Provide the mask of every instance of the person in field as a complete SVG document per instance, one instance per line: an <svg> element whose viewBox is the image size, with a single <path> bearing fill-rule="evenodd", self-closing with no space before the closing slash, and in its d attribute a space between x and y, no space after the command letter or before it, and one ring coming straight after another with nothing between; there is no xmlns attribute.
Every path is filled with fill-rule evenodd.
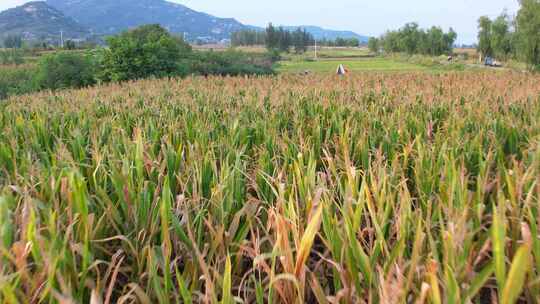
<svg viewBox="0 0 540 304"><path fill-rule="evenodd" d="M345 68L343 64L340 64L337 69L336 74L340 76L343 76L349 73L349 70L346 68Z"/></svg>

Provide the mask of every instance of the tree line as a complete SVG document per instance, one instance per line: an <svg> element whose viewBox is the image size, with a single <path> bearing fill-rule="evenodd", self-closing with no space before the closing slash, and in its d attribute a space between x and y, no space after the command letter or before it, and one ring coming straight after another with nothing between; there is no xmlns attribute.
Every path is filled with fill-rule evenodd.
<svg viewBox="0 0 540 304"><path fill-rule="evenodd" d="M442 28L434 26L426 30L420 28L418 24L413 22L407 24L398 30L390 31L378 38L373 37L368 40L368 47L372 52L377 53L383 51L389 53L395 53L400 52L410 54L421 54L435 56L452 53L453 45L457 38L457 34L451 27L448 32L444 32Z"/></svg>
<svg viewBox="0 0 540 304"><path fill-rule="evenodd" d="M526 62L531 68L540 69L540 1L536 0L520 0L521 7L514 19L504 12L493 20L486 16L480 17L478 21L478 50L482 57L494 57L502 60L515 59Z"/></svg>
<svg viewBox="0 0 540 304"><path fill-rule="evenodd" d="M265 45L268 50L282 52L290 52L292 48L297 53L303 53L307 51L308 47L314 43L314 36L305 30L307 29L299 28L293 31L290 31L282 27L275 27L270 23L264 31L252 30L244 30L236 32L231 35L231 42L232 46L246 46Z"/></svg>
<svg viewBox="0 0 540 304"><path fill-rule="evenodd" d="M240 30L242 31L233 32L231 35L231 46L249 46L266 45L266 32L258 30Z"/></svg>
<svg viewBox="0 0 540 304"><path fill-rule="evenodd" d="M308 47L315 44L315 40L314 36L302 28L298 28L294 31L290 31L282 27L275 27L270 23L264 31L256 30L243 30L232 33L231 38L231 46L256 46L265 45L267 49L273 51L288 52L292 49L299 54L307 51ZM325 38L316 41L319 46L339 47L357 47L361 44L358 38L343 38L339 37L335 39L329 39Z"/></svg>

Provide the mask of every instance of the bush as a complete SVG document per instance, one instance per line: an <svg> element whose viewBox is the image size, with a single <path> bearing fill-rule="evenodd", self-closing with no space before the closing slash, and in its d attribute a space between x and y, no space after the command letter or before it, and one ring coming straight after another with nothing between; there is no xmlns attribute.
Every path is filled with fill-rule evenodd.
<svg viewBox="0 0 540 304"><path fill-rule="evenodd" d="M280 52L277 50L270 50L267 55L268 57L272 62L273 63L280 61L282 58Z"/></svg>
<svg viewBox="0 0 540 304"><path fill-rule="evenodd" d="M72 52L58 52L58 53L47 55L40 59L38 66L38 72L36 77L36 81L39 87L43 89L50 89L54 90L66 88L78 88L94 84L95 81L93 65L89 56L83 54Z"/></svg>
<svg viewBox="0 0 540 304"><path fill-rule="evenodd" d="M182 65L184 73L185 72L193 74L206 75L236 76L245 75L266 75L273 74L273 70L271 68L272 62L263 55L248 54L246 53L234 51L227 51L225 52L207 52L193 53L189 59L184 60Z"/></svg>
<svg viewBox="0 0 540 304"><path fill-rule="evenodd" d="M146 78L153 76L158 77L175 76L179 74L178 61L191 52L191 47L181 39L171 35L164 29L158 25L145 25L133 30L127 31L117 36L106 39L110 48L103 49L100 58L101 71L97 77L103 81L121 81Z"/></svg>
<svg viewBox="0 0 540 304"><path fill-rule="evenodd" d="M14 95L29 93L37 90L38 89L34 81L34 77L36 70L32 67L21 66L19 67L4 67L0 68L0 100L8 97Z"/></svg>

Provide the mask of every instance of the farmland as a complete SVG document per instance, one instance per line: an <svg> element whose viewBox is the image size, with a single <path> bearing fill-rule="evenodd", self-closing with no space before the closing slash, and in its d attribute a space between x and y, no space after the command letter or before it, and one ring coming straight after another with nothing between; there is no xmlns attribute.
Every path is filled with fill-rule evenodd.
<svg viewBox="0 0 540 304"><path fill-rule="evenodd" d="M320 47L317 52L316 58L314 48L303 54L297 54L291 53L282 55L281 59L276 65L276 70L281 73L295 74L308 72L330 74L335 73L338 65L343 64L349 71L354 73L365 72L416 72L420 71L437 72L452 70L463 70L466 66L470 66L475 62L472 56L467 55L468 59L463 59L458 56L452 62L448 62L446 56L437 57L425 56L412 56L403 54L390 56L376 56L364 48L350 47L343 48L329 47ZM470 50L456 50L456 54L469 54ZM251 48L253 52L257 48Z"/></svg>
<svg viewBox="0 0 540 304"><path fill-rule="evenodd" d="M256 77L189 77L184 79L148 80L69 91L47 92L11 98L0 105L0 302L95 303L171 303L179 302L242 303L440 303L533 302L540 297L539 181L540 171L540 77L512 72L496 74L485 72L433 73L357 73L341 79L331 75Z"/></svg>
<svg viewBox="0 0 540 304"><path fill-rule="evenodd" d="M376 71L378 72L417 71L426 70L427 68L420 65L397 61L385 58L346 58L344 59L332 58L313 61L281 61L276 69L282 73L300 73L306 71L316 73L324 73L328 74L335 73L338 65L343 64L349 71L354 72Z"/></svg>
<svg viewBox="0 0 540 304"><path fill-rule="evenodd" d="M306 53L298 54L293 52L281 54L281 59L276 63L275 68L278 73L295 74L307 72L319 74L330 74L335 73L338 65L342 64L350 71L355 73L362 72L392 72L415 71L438 70L432 67L427 67L417 63L411 63L404 60L399 60L395 58L377 57L370 53L366 48L358 47L317 47L317 57L315 57L315 49L311 46ZM251 47L235 47L236 50L252 53L263 53L267 51L263 46L253 46ZM221 48L213 47L212 50L221 51L227 50L227 48ZM198 50L207 50L207 48L198 47Z"/></svg>

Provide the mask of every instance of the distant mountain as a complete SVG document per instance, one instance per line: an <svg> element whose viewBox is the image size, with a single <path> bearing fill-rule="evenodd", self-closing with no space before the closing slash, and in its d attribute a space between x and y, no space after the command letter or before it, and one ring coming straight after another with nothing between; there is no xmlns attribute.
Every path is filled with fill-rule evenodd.
<svg viewBox="0 0 540 304"><path fill-rule="evenodd" d="M4 37L8 35L21 35L26 40L60 40L60 32L62 31L65 39L77 39L85 37L89 35L89 31L70 17L66 17L63 13L44 2L29 2L20 6L0 12L0 37Z"/></svg>
<svg viewBox="0 0 540 304"><path fill-rule="evenodd" d="M243 24L232 18L221 18L193 10L185 6L164 0L46 0L46 2L30 2L26 4L0 13L0 37L9 34L20 34L27 40L37 39L42 40L59 40L60 31L63 31L65 39L76 39L115 34L145 24L159 24L171 32L183 35L190 41L200 40L208 42L216 42L230 38L231 33L246 29L265 29ZM350 31L340 31L330 30L315 26L286 26L290 30L294 30L299 27L304 28L318 39L353 38L357 38L362 42L367 42L368 38Z"/></svg>
<svg viewBox="0 0 540 304"><path fill-rule="evenodd" d="M337 38L343 38L345 39L356 38L362 43L367 43L370 37L361 35L351 31L347 31L331 30L316 26L311 26L307 25L305 26L284 26L285 29L293 31L298 28L302 28L314 36L315 39L319 40L323 39L334 40Z"/></svg>
<svg viewBox="0 0 540 304"><path fill-rule="evenodd" d="M186 34L189 40L200 39L210 39L219 40L229 38L231 33L248 27L231 18L220 18L204 13L195 11L185 6L162 0L47 0L48 4L56 8L92 30L94 34L105 35L113 34L145 24L158 23L173 33Z"/></svg>

